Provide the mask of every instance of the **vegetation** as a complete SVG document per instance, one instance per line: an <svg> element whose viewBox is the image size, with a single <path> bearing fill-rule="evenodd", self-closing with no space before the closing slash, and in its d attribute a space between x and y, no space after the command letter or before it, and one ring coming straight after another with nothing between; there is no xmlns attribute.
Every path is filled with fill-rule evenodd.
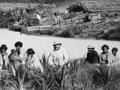
<svg viewBox="0 0 120 90"><path fill-rule="evenodd" d="M113 29L108 32L103 34L102 38L108 40L120 40L120 26L119 28Z"/></svg>
<svg viewBox="0 0 120 90"><path fill-rule="evenodd" d="M70 5L67 9L69 13L74 12L74 13L77 12L85 12L83 13L87 12L84 8L80 3L75 3L77 4Z"/></svg>
<svg viewBox="0 0 120 90"><path fill-rule="evenodd" d="M43 58L39 61L42 63L44 70L44 71L42 74L41 72L34 69L30 69L26 65L24 69L22 65L21 68L17 76L14 76L11 72L5 71L1 71L0 77L1 76L0 80L1 84L1 88L4 90L40 90L38 89L45 90L119 90L120 86L120 72L119 67L109 67L105 65L94 65L84 64L84 59L78 59L69 61L67 64L62 67L58 66L54 67L49 65L45 56L43 54Z"/></svg>
<svg viewBox="0 0 120 90"><path fill-rule="evenodd" d="M74 36L82 34L82 31L79 26L74 26L72 27L67 27L66 30L61 31L61 32L55 34L55 36L66 37L74 37Z"/></svg>
<svg viewBox="0 0 120 90"><path fill-rule="evenodd" d="M57 2L60 3L58 2L71 1L73 0L56 0L58 1L54 0L26 0L28 1L24 0L3 0L5 1L0 0L0 2L11 2L9 3L14 2L20 2L24 3L27 2L28 3L29 2L34 3L32 2L36 3L41 2L48 3L52 3L55 2L53 3Z"/></svg>

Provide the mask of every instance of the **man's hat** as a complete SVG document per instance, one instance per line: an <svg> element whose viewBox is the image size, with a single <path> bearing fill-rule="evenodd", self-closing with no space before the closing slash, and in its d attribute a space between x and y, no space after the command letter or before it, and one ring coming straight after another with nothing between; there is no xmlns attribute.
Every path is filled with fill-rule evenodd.
<svg viewBox="0 0 120 90"><path fill-rule="evenodd" d="M58 45L62 45L62 43L57 41L56 40L53 44L53 46Z"/></svg>
<svg viewBox="0 0 120 90"><path fill-rule="evenodd" d="M90 49L94 49L95 47L91 45L87 45L89 46L86 48Z"/></svg>

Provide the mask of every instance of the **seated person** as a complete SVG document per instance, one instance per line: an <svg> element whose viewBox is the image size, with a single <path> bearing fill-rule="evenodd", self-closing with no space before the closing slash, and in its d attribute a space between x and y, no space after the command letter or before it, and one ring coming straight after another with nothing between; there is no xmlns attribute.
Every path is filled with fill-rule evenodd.
<svg viewBox="0 0 120 90"><path fill-rule="evenodd" d="M31 48L29 48L26 52L24 57L25 61L25 65L26 64L28 68L33 69L35 69L42 72L43 74L43 68L39 60L35 55L35 51Z"/></svg>
<svg viewBox="0 0 120 90"><path fill-rule="evenodd" d="M68 55L64 48L61 47L62 43L60 42L55 41L53 44L53 50L50 54L48 58L48 61L49 65L53 66L54 67L58 66L62 66L66 64L68 61Z"/></svg>
<svg viewBox="0 0 120 90"><path fill-rule="evenodd" d="M114 47L113 49L112 47L112 53L115 59L114 63L113 64L113 65L117 65L120 64L120 58L117 53L118 52L118 48Z"/></svg>
<svg viewBox="0 0 120 90"><path fill-rule="evenodd" d="M87 57L85 59L85 64L86 62L90 64L94 64L99 62L99 58L98 54L94 49L96 48L90 45L86 48L88 48Z"/></svg>
<svg viewBox="0 0 120 90"><path fill-rule="evenodd" d="M105 46L104 44L101 48L103 52L99 55L100 61L100 63L105 64L111 64L115 61L114 57L112 53L107 50L109 50L109 46L105 44Z"/></svg>

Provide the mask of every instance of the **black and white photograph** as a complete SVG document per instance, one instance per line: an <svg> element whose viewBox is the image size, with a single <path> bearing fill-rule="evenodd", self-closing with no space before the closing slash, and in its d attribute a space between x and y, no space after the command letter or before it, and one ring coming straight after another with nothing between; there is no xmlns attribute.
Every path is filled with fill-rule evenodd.
<svg viewBox="0 0 120 90"><path fill-rule="evenodd" d="M120 0L0 0L0 90L120 90Z"/></svg>

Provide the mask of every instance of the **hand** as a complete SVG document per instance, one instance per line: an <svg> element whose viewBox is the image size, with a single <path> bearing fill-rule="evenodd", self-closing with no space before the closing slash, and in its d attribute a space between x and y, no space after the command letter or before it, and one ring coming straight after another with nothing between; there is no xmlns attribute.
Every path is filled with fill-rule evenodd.
<svg viewBox="0 0 120 90"><path fill-rule="evenodd" d="M106 63L102 61L99 63L104 64Z"/></svg>

